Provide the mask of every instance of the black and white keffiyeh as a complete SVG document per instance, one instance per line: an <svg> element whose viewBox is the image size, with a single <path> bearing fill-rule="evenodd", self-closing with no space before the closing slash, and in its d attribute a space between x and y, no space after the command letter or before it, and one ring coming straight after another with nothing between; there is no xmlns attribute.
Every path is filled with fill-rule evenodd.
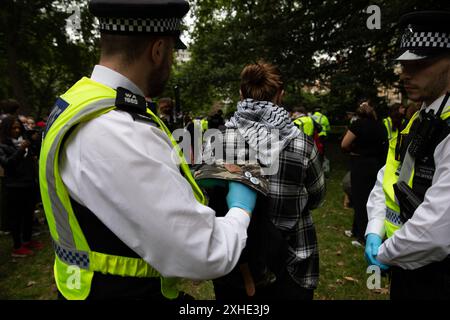
<svg viewBox="0 0 450 320"><path fill-rule="evenodd" d="M265 165L269 165L289 143L293 139L297 137L301 132L293 123L285 109L274 104L268 101L259 101L251 99L246 99L239 102L237 106L237 110L231 119L224 125L228 128L233 129L237 129L251 148L257 152L258 160Z"/></svg>

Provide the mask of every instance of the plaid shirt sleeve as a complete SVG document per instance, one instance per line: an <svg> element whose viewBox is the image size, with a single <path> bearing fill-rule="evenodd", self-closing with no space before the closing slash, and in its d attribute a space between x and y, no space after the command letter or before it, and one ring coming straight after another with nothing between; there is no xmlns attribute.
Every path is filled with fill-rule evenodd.
<svg viewBox="0 0 450 320"><path fill-rule="evenodd" d="M318 152L317 148L314 144L309 160L309 164L306 170L306 174L304 182L306 190L307 190L309 195L308 200L307 209L314 209L320 207L323 203L326 191L324 174Z"/></svg>

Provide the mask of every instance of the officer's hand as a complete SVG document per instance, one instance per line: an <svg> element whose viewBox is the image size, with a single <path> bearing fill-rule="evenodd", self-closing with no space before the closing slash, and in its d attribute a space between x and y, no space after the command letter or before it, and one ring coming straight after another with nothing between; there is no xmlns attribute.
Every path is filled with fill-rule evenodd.
<svg viewBox="0 0 450 320"><path fill-rule="evenodd" d="M198 180L197 183L199 186L205 188L222 187L226 188L228 184L229 183L225 180L219 179L201 179L203 180Z"/></svg>
<svg viewBox="0 0 450 320"><path fill-rule="evenodd" d="M229 184L229 189L228 193L226 197L228 208L237 207L242 209L250 213L254 210L256 204L257 194L254 190L239 182L229 181L228 186Z"/></svg>
<svg viewBox="0 0 450 320"><path fill-rule="evenodd" d="M386 270L390 267L379 262L376 258L377 254L378 254L378 250L382 242L382 241L381 237L376 234L371 233L367 235L366 242L365 253L365 257L369 265L375 265L379 267L383 270Z"/></svg>

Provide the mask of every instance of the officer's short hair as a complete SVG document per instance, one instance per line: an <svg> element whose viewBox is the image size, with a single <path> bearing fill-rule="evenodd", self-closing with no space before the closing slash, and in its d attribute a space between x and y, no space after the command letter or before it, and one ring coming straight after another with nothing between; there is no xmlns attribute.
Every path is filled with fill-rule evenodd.
<svg viewBox="0 0 450 320"><path fill-rule="evenodd" d="M296 106L295 108L294 106L294 111L299 112L305 114L307 113L307 111L305 107L303 106Z"/></svg>
<svg viewBox="0 0 450 320"><path fill-rule="evenodd" d="M157 36L153 35L122 35L105 33L101 33L100 43L101 47L101 54L107 56L115 56L117 55L122 57L124 63L129 64L135 62L138 58L142 56L147 48L156 40Z"/></svg>

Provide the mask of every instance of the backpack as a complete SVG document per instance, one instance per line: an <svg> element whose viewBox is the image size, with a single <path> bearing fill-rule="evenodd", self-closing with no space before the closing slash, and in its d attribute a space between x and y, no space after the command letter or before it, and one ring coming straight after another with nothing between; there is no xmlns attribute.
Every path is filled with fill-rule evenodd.
<svg viewBox="0 0 450 320"><path fill-rule="evenodd" d="M246 246L243 251L236 267L228 274L220 278L213 280L222 286L226 286L235 289L245 289L248 296L252 296L251 284L247 283L246 277L243 273L249 273L253 281L254 289L257 291L259 287L264 287L274 282L280 275L286 264L288 251L288 245L281 232L269 219L265 214L268 203L268 198L261 194L258 194L258 201L253 213L247 232L248 234ZM226 201L227 189L220 187L214 187L206 190L209 200L209 206L215 210L217 216L224 216L228 211L228 207Z"/></svg>

